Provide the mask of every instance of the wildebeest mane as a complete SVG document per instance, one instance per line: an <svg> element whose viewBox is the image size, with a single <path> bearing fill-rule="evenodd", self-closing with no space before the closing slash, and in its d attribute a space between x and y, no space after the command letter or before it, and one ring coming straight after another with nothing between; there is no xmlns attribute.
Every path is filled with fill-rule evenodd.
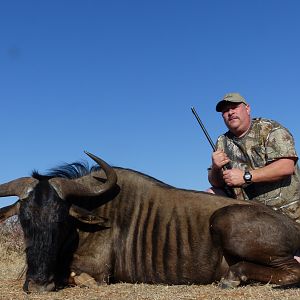
<svg viewBox="0 0 300 300"><path fill-rule="evenodd" d="M56 167L49 169L49 171L44 174L39 173L37 170L33 170L31 176L36 179L41 180L48 180L52 178L58 178L75 179L89 174L92 172L98 171L102 168L98 165L89 166L88 161L82 161L80 162L66 163ZM129 168L113 167L113 168L127 171L138 176L141 176L148 180L161 186L170 188L174 188L174 187L159 180L142 172L137 171Z"/></svg>
<svg viewBox="0 0 300 300"><path fill-rule="evenodd" d="M70 179L75 179L89 174L92 172L100 170L100 168L98 165L94 165L90 167L88 163L85 161L80 161L82 162L66 163L60 166L52 168L45 174L40 174L37 170L33 170L32 175L30 175L34 178L39 180L55 178L56 177Z"/></svg>

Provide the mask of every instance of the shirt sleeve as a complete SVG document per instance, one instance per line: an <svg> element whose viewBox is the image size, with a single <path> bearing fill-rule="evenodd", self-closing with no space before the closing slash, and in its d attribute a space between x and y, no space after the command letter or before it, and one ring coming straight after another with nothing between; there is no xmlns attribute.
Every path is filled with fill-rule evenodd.
<svg viewBox="0 0 300 300"><path fill-rule="evenodd" d="M224 136L222 135L220 136L219 136L215 144L216 149L219 150L223 150L224 152Z"/></svg>
<svg viewBox="0 0 300 300"><path fill-rule="evenodd" d="M266 161L269 163L275 160L282 158L296 158L298 161L298 157L295 148L294 140L293 137L287 129L283 128L278 128L272 131L271 131L267 139L266 144Z"/></svg>

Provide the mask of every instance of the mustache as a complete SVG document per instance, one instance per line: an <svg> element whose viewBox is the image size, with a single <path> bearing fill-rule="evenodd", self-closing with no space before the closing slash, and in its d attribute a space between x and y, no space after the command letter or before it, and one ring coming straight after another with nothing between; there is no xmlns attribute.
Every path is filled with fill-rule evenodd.
<svg viewBox="0 0 300 300"><path fill-rule="evenodd" d="M229 118L228 116L228 121L230 121L236 119L241 119L237 116L230 116Z"/></svg>

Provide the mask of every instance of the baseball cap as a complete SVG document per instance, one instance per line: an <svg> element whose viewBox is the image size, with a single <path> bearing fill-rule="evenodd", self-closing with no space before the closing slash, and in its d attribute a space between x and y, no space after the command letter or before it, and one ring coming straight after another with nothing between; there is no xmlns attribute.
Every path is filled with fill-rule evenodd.
<svg viewBox="0 0 300 300"><path fill-rule="evenodd" d="M223 106L227 103L245 103L243 104L247 105L247 103L245 99L238 93L229 93L225 95L222 100L218 102L216 106L216 110L217 112L221 112L223 108Z"/></svg>

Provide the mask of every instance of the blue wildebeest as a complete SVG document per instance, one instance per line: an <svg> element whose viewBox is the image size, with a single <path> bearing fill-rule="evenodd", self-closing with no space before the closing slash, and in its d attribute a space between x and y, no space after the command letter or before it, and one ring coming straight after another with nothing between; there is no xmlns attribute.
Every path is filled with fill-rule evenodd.
<svg viewBox="0 0 300 300"><path fill-rule="evenodd" d="M82 164L69 164L44 176L34 171L32 177L22 178L0 185L0 197L15 195L20 198L15 204L0 210L0 217L4 219L17 213L25 236L27 269L24 291L49 291L65 285L85 273L99 283L108 282L132 282L175 284L205 284L221 280L223 286L233 287L249 280L274 283L282 285L298 283L300 279L300 265L293 257L300 247L300 234L299 225L287 217L264 206L253 202L239 201L202 192L174 188L151 177L129 169L111 167L101 159L91 154L87 153L101 168L93 168L89 170Z"/></svg>

